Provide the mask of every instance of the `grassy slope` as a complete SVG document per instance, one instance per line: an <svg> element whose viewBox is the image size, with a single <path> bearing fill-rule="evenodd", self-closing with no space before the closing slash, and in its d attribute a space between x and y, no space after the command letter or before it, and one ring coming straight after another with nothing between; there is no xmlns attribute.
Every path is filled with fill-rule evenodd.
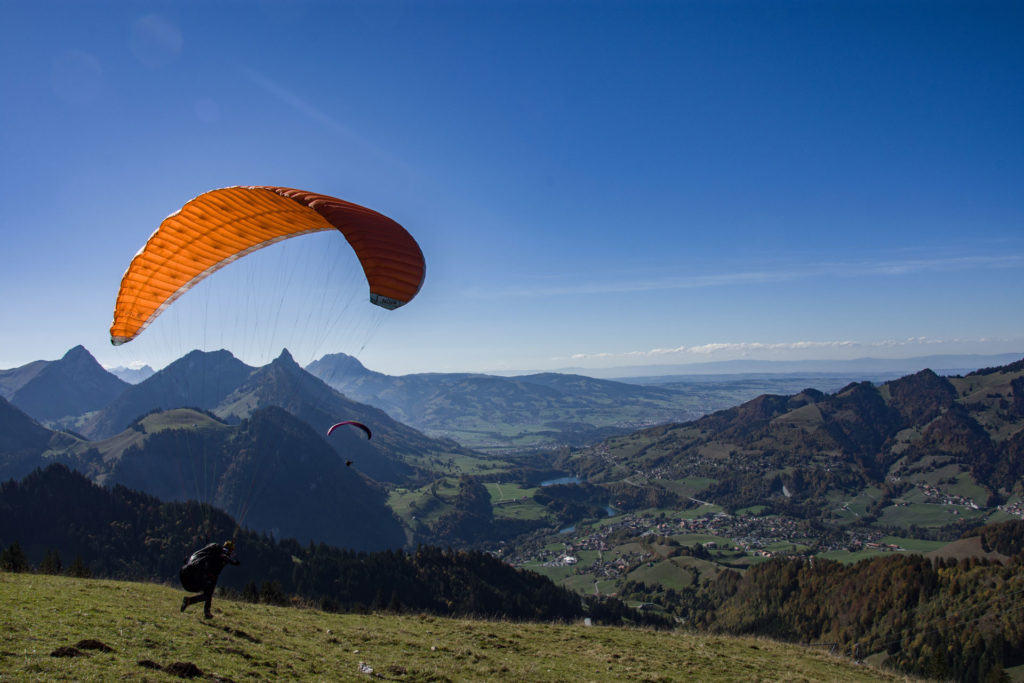
<svg viewBox="0 0 1024 683"><path fill-rule="evenodd" d="M741 639L635 629L474 621L415 616L329 614L309 609L280 608L214 599L214 620L203 620L200 605L183 614L178 612L182 591L159 585L36 575L1 573L0 578L0 680L180 680L170 674L138 664L144 660L166 667L178 661L194 664L208 679L253 680L371 680L358 669L362 661L374 669L374 677L403 681L582 681L769 680L806 681L907 680L815 650L757 639ZM84 639L97 640L113 650L108 652L80 647L81 657L55 657L50 654L59 647L73 647Z"/></svg>

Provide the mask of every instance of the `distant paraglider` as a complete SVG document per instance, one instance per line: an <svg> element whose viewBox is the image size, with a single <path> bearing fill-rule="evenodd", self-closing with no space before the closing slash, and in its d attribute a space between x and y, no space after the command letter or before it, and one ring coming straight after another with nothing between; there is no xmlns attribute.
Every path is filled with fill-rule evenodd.
<svg viewBox="0 0 1024 683"><path fill-rule="evenodd" d="M112 345L120 345L132 340L180 296L216 270L259 249L295 236L336 229L342 233L357 255L368 283L371 303L392 310L409 302L418 293L425 276L425 261L416 240L397 222L368 208L336 198L295 189L271 186L247 186L216 189L198 196L164 220L133 259L123 277L116 303L110 332Z"/></svg>
<svg viewBox="0 0 1024 683"><path fill-rule="evenodd" d="M366 425L356 421L343 421L333 425L328 429L327 434L329 436L339 427L349 425L356 427L364 431L369 439L372 439L372 432Z"/></svg>
<svg viewBox="0 0 1024 683"><path fill-rule="evenodd" d="M329 436L339 427L348 425L356 427L362 430L366 433L368 440L372 439L372 432L366 425L356 421L343 421L333 425L328 429L327 434ZM346 460L346 466L350 466L353 462L350 460Z"/></svg>

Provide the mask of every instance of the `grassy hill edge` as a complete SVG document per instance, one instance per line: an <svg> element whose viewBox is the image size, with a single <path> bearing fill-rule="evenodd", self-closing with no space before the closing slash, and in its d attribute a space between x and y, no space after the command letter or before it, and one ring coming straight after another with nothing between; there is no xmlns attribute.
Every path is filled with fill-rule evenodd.
<svg viewBox="0 0 1024 683"><path fill-rule="evenodd" d="M214 600L214 620L203 620L200 611L178 612L183 592L164 585L31 574L0 573L0 629L5 635L0 651L0 679L101 681L115 678L165 680L194 676L214 680L336 680L463 681L500 679L504 681L718 680L869 681L911 679L812 649L755 638L739 638L617 627L588 627L580 623L550 624L442 618L422 615L332 614L314 610Z"/></svg>

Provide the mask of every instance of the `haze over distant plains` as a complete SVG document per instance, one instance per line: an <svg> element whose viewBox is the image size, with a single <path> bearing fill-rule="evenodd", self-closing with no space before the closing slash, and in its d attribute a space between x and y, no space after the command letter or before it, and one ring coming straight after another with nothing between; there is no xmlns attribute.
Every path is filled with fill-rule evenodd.
<svg viewBox="0 0 1024 683"><path fill-rule="evenodd" d="M301 365L333 351L350 353L371 369L389 373L610 368L744 359L793 360L1024 352L1024 80L1024 5L1018 2L542 2L173 2L0 0L0 133L4 247L0 259L0 369L57 357L81 343L105 366L164 365L194 348L227 348L248 364L265 364L287 346ZM205 190L248 183L298 187L364 204L396 219L417 238L427 258L427 280L416 300L393 312L370 310L363 281L351 275L345 247L309 236L241 259L185 295L135 341L115 349L107 338L117 287L128 263L162 219Z"/></svg>

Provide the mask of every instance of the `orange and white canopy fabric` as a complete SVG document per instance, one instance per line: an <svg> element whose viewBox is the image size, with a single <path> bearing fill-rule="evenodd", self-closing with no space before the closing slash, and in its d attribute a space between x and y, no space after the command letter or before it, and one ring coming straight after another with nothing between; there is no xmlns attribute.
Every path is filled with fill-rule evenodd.
<svg viewBox="0 0 1024 683"><path fill-rule="evenodd" d="M370 302L391 310L407 303L419 292L425 277L425 259L415 239L397 222L373 210L337 198L296 189L268 186L241 186L214 190L200 195L166 218L131 262L122 280L110 332L112 344L119 345L132 340L184 292L213 272L251 252L289 238L318 231L339 230L353 248L369 283Z"/></svg>

